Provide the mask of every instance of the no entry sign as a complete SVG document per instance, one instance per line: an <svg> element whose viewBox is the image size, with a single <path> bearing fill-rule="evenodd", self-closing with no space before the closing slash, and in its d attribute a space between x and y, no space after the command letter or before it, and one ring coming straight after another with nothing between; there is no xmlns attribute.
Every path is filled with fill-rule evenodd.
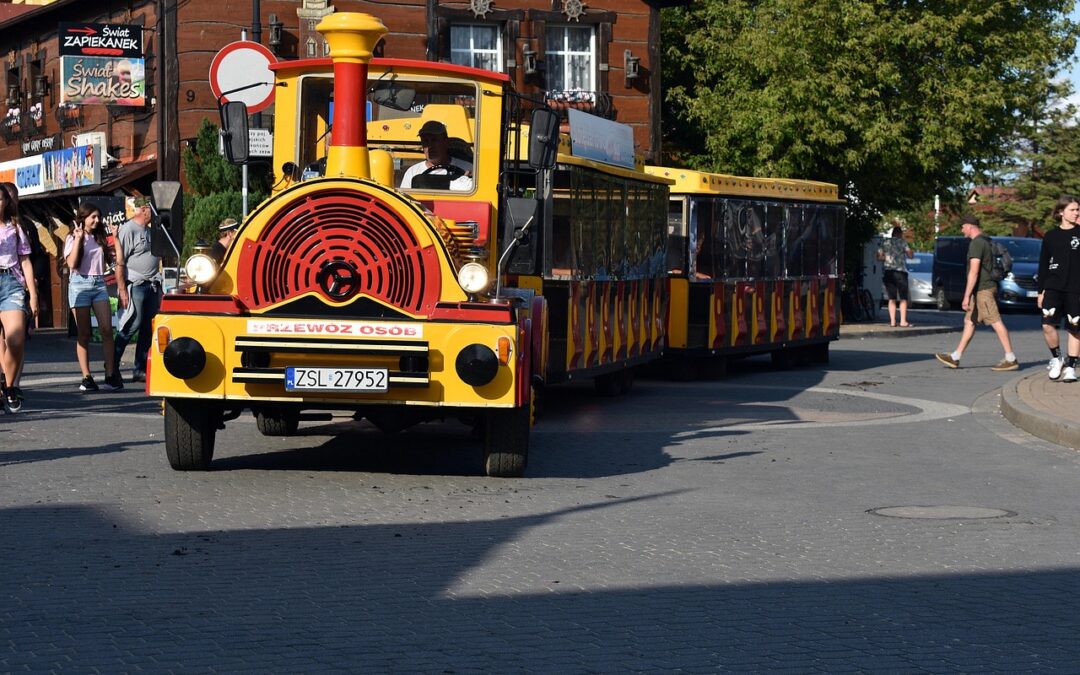
<svg viewBox="0 0 1080 675"><path fill-rule="evenodd" d="M246 104L250 113L259 112L272 104L276 90L274 86L274 75L269 66L277 61L269 49L258 43L247 41L236 41L225 46L216 54L211 64L209 78L213 94L220 100L231 102L239 101Z"/></svg>

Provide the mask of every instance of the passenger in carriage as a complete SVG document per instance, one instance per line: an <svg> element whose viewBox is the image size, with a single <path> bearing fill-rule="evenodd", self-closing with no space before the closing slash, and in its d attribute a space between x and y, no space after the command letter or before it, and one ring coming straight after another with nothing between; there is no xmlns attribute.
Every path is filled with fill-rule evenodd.
<svg viewBox="0 0 1080 675"><path fill-rule="evenodd" d="M446 127L442 122L431 120L423 125L419 131L419 135L425 156L424 160L413 165L404 174L400 187L404 189L447 189L455 191L470 191L473 187L472 171L474 166L469 162L450 155L450 142Z"/></svg>

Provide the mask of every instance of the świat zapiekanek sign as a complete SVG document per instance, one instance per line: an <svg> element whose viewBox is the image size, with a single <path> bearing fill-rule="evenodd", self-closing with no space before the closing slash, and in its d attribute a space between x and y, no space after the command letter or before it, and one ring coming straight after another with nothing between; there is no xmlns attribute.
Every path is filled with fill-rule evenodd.
<svg viewBox="0 0 1080 675"><path fill-rule="evenodd" d="M61 102L85 105L96 104L145 106L145 65L143 48L142 27L134 25L77 23L61 22L58 27L61 61Z"/></svg>

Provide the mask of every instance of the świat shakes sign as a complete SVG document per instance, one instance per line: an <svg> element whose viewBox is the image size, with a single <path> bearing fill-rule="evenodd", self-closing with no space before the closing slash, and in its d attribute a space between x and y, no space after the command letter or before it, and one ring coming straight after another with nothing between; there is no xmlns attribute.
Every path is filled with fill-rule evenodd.
<svg viewBox="0 0 1080 675"><path fill-rule="evenodd" d="M60 45L62 79L61 86L61 102L85 105L98 104L140 106L145 105L145 67L141 26L131 25L76 23L60 22L58 30Z"/></svg>

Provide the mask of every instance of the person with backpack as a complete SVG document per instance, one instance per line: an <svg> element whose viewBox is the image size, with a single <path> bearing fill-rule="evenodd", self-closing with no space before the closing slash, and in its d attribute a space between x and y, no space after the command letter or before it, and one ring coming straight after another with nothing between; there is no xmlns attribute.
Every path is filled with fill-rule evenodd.
<svg viewBox="0 0 1080 675"><path fill-rule="evenodd" d="M1075 383L1077 362L1080 357L1080 229L1076 224L1080 216L1080 201L1070 195L1063 195L1057 200L1052 216L1058 220L1058 226L1045 233L1041 248L1038 273L1038 305L1042 312L1042 323L1043 335L1051 356L1048 366L1049 379ZM1067 358L1063 359L1061 355L1058 328L1064 319L1067 334Z"/></svg>
<svg viewBox="0 0 1080 675"><path fill-rule="evenodd" d="M962 232L970 241L967 254L968 271L962 306L965 311L964 328L957 348L951 353L938 353L934 356L947 367L957 369L963 353L974 336L976 325L980 322L990 326L996 333L1005 353L1003 360L990 368L997 372L1018 370L1019 365L1011 344L1009 333L1000 316L996 302L997 282L992 276L1004 275L1001 261L995 261L994 246L989 238L983 234L978 218L972 214L965 214L961 222ZM994 274L995 263L1000 269Z"/></svg>

